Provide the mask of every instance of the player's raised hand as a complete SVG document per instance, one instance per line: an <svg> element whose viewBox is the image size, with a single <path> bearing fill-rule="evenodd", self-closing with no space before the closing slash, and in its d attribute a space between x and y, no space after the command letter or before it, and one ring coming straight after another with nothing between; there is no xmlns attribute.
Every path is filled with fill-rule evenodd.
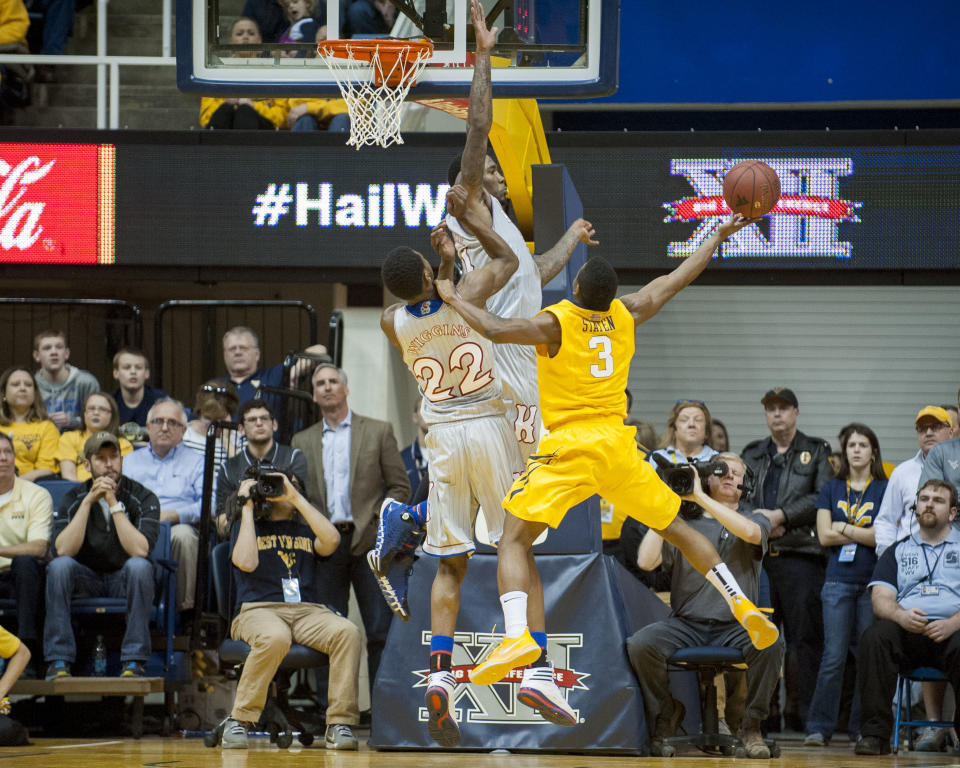
<svg viewBox="0 0 960 768"><path fill-rule="evenodd" d="M488 52L494 47L499 30L496 26L488 30L484 10L479 0L471 0L471 11L472 21L474 28L477 48L477 52Z"/></svg>
<svg viewBox="0 0 960 768"><path fill-rule="evenodd" d="M457 297L455 286L452 280L443 279L437 281L435 284L437 291L441 299L446 302L450 302Z"/></svg>
<svg viewBox="0 0 960 768"><path fill-rule="evenodd" d="M599 241L595 240L595 231L591 223L582 218L578 218L570 227L569 231L575 235L579 241L589 245L599 245Z"/></svg>
<svg viewBox="0 0 960 768"><path fill-rule="evenodd" d="M431 246L436 253L440 256L442 260L455 258L456 252L454 243L445 224L441 223L431 230L430 240Z"/></svg>
<svg viewBox="0 0 960 768"><path fill-rule="evenodd" d="M450 214L458 219L462 218L466 212L469 193L465 186L457 184L451 187L448 191L446 197L447 209Z"/></svg>
<svg viewBox="0 0 960 768"><path fill-rule="evenodd" d="M733 234L746 226L759 222L761 218L752 219L746 218L739 214L734 213L723 221L717 229L717 233L721 240L725 240Z"/></svg>

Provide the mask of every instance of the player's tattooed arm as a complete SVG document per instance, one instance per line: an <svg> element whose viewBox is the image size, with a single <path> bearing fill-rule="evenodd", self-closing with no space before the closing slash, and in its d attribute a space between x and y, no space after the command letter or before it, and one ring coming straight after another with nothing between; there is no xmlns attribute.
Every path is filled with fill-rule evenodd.
<svg viewBox="0 0 960 768"><path fill-rule="evenodd" d="M757 221L744 218L738 214L733 214L722 222L717 229L698 249L673 271L650 282L639 291L623 296L621 300L634 317L635 324L639 325L654 316L665 304L690 283L707 267L720 244L738 230Z"/></svg>
<svg viewBox="0 0 960 768"><path fill-rule="evenodd" d="M469 203L467 189L460 185L456 185L447 192L447 210L474 234L490 258L489 262L480 269L469 272L463 276L458 287L460 296L465 300L477 306L484 306L487 299L506 285L519 266L518 257L511 247L492 229L491 223L476 215Z"/></svg>
<svg viewBox="0 0 960 768"><path fill-rule="evenodd" d="M534 346L545 345L548 349L559 348L562 337L561 327L555 315L549 312L543 312L531 318L523 318L507 319L491 313L484 308L475 306L461 297L451 281L439 281L436 286L440 297L457 311L469 325L485 337L497 343L510 343Z"/></svg>
<svg viewBox="0 0 960 768"><path fill-rule="evenodd" d="M541 287L546 286L566 265L578 244L582 242L588 245L599 245L598 241L594 239L595 232L591 223L579 217L570 227L561 239L551 248L539 256L535 256L535 260L541 279Z"/></svg>
<svg viewBox="0 0 960 768"><path fill-rule="evenodd" d="M498 28L488 29L486 23L483 7L478 0L471 0L471 13L476 39L477 47L473 78L469 95L466 142L461 161L461 180L474 198L486 199L483 193L484 168L487 148L487 139L492 123L491 73L490 52L496 41Z"/></svg>

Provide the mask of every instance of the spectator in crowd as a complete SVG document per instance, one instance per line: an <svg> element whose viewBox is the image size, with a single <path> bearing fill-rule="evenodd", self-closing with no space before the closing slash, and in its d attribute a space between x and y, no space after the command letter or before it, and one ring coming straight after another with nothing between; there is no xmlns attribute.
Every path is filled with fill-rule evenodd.
<svg viewBox="0 0 960 768"><path fill-rule="evenodd" d="M120 655L123 677L140 677L151 652L149 621L154 599L154 568L148 557L157 538L160 507L157 496L137 482L122 475L122 459L118 437L104 430L89 438L84 447L85 460L91 479L69 492L61 504L61 514L70 521L55 540L56 557L47 567L44 655L48 662L47 679L70 676L76 653L76 644L71 622L70 608L73 597L125 597L127 601L126 624Z"/></svg>
<svg viewBox="0 0 960 768"><path fill-rule="evenodd" d="M646 454L653 449L653 446L657 445L658 441L656 430L653 425L647 422L628 418L625 422L628 426L635 426L637 431L635 438L638 445Z"/></svg>
<svg viewBox="0 0 960 768"><path fill-rule="evenodd" d="M369 678L371 685L375 679L392 614L367 563L366 554L375 544L380 507L386 498L409 499L411 490L391 425L353 412L346 403L349 393L346 374L334 365L321 363L313 373L314 400L320 407L322 418L320 422L294 436L292 446L303 451L309 466L307 494L312 503L326 514L339 532L341 540L335 552L322 562L326 579L324 601L347 616L350 587L354 589L366 632Z"/></svg>
<svg viewBox="0 0 960 768"><path fill-rule="evenodd" d="M64 55L67 38L72 34L75 13L78 8L82 8L90 4L91 0L38 0L39 7L43 12L43 32L41 53L45 55Z"/></svg>
<svg viewBox="0 0 960 768"><path fill-rule="evenodd" d="M215 129L277 130L286 124L287 110L286 99L262 99L203 97L201 101L200 114L200 123L204 128ZM249 18L241 17L234 24L231 30L230 43L237 45L251 45L263 42L257 22ZM233 55L239 58L256 58L259 54L255 51L237 51Z"/></svg>
<svg viewBox="0 0 960 768"><path fill-rule="evenodd" d="M879 511L874 520L876 551L878 557L893 543L914 533L918 527L915 513L916 493L925 460L932 448L939 443L950 439L952 429L949 412L940 407L929 405L924 407L916 414L915 425L919 449L914 457L896 466L891 475Z"/></svg>
<svg viewBox="0 0 960 768"><path fill-rule="evenodd" d="M724 423L718 419L712 417L711 422L711 430L708 442L711 447L719 452L725 452L729 450L729 438L727 430Z"/></svg>
<svg viewBox="0 0 960 768"><path fill-rule="evenodd" d="M238 414L239 430L246 441L244 449L225 462L218 476L216 496L217 500L218 529L222 536L228 535L232 519L240 510L235 508L230 497L235 494L251 467L265 465L285 474L294 474L303 486L308 486L308 461L304 454L298 449L276 443L273 436L278 427L273 410L265 400L251 399L242 404Z"/></svg>
<svg viewBox="0 0 960 768"><path fill-rule="evenodd" d="M817 530L820 543L827 548L829 556L821 597L824 634L824 647L815 689L807 715L805 746L826 746L832 737L841 702L845 667L848 653L857 658L859 638L874 619L867 585L870 581L876 561L873 522L882 502L887 485L878 439L872 428L853 422L843 428L839 436L841 455L839 472L821 488L817 502ZM855 694L851 705L848 734L859 735L860 717L860 698ZM869 675L870 669L857 671Z"/></svg>
<svg viewBox="0 0 960 768"><path fill-rule="evenodd" d="M348 11L350 29L354 37L361 37L367 35L386 35L390 33L396 19L397 9L390 0L354 0Z"/></svg>
<svg viewBox="0 0 960 768"><path fill-rule="evenodd" d="M150 410L147 419L148 446L136 452L125 460L125 475L149 489L158 497L160 508L160 520L171 523L171 557L178 563L177 576L177 609L181 611L193 610L196 585L196 568L199 543L199 534L196 526L200 518L203 489L203 458L182 442L187 426L186 414L181 404L174 399L166 398L156 402Z"/></svg>
<svg viewBox="0 0 960 768"><path fill-rule="evenodd" d="M303 42L312 43L316 41L319 30L319 26L315 17L317 12L317 0L285 0L283 7L285 18L289 24L277 38L278 43L298 43Z"/></svg>
<svg viewBox="0 0 960 768"><path fill-rule="evenodd" d="M859 755L879 755L890 753L889 737L893 727L893 713L891 705L899 670L920 666L937 668L943 672L955 691L960 690L960 589L960 533L951 525L957 514L957 490L952 484L933 477L923 483L918 493L916 509L918 528L916 533L890 546L879 559L870 583L872 604L876 619L861 638L860 665L865 672L858 679L863 712L862 733L854 752ZM960 707L954 712L954 727L960 731Z"/></svg>
<svg viewBox="0 0 960 768"><path fill-rule="evenodd" d="M755 483L751 495L744 499L744 508L765 514L771 522L770 543L763 563L769 578L775 623L781 624L787 639L785 674L787 708L783 715L786 723L791 730L802 730L813 693L823 645L823 636L820 594L825 576L825 557L815 531L818 492L833 474L828 458L831 449L825 441L807 436L797 429L799 413L798 399L791 389L778 387L767 392L762 399L770 436L750 443L742 453L745 465L755 473Z"/></svg>
<svg viewBox="0 0 960 768"><path fill-rule="evenodd" d="M23 0L5 0L0 5L0 54L30 54L27 40L27 31L31 23ZM30 82L34 79L35 69L31 64L7 63L0 65L0 111L28 106L30 102Z"/></svg>
<svg viewBox="0 0 960 768"><path fill-rule="evenodd" d="M223 346L224 362L227 372L227 378L235 387L240 402L244 403L254 397L259 386L284 387L282 363L266 369L260 367L261 353L258 336L250 327L237 326L228 330L223 337ZM315 344L306 348L304 353L318 356L326 354L326 348L321 344ZM295 369L290 376L296 376Z"/></svg>
<svg viewBox="0 0 960 768"><path fill-rule="evenodd" d="M960 408L956 405L947 404L942 406L950 415L952 430L952 438L960 437ZM960 400L960 392L958 392L958 400Z"/></svg>
<svg viewBox="0 0 960 768"><path fill-rule="evenodd" d="M87 439L93 434L102 431L107 431L119 437L122 455L126 456L134 450L133 445L126 439L118 435L119 418L117 404L111 396L105 392L94 392L87 397L83 405L82 420L82 429L66 431L59 437L57 453L61 477L66 480L85 482L90 477L84 463L83 449Z"/></svg>
<svg viewBox="0 0 960 768"><path fill-rule="evenodd" d="M287 125L293 132L306 132L322 130L333 132L348 132L350 128L350 120L345 100L339 99L305 98L292 98L287 100L289 110L287 118Z"/></svg>
<svg viewBox="0 0 960 768"><path fill-rule="evenodd" d="M678 400L668 415L667 426L660 440L658 450L653 452L668 460L673 464L702 463L709 461L718 452L706 443L711 433L711 417L708 408L702 401L688 400ZM654 467L658 466L651 456L650 460Z"/></svg>
<svg viewBox="0 0 960 768"><path fill-rule="evenodd" d="M34 338L33 359L42 367L36 374L36 382L46 407L49 419L61 430L80 428L82 406L88 395L101 389L97 379L89 372L67 364L70 354L65 333L57 329L39 332Z"/></svg>
<svg viewBox="0 0 960 768"><path fill-rule="evenodd" d="M358 683L361 646L359 629L353 623L321 603L317 581L323 578L324 569L316 567L317 558L334 553L341 539L335 527L299 492L297 476L284 477L284 494L267 502L271 505L267 517L256 515L250 491L255 481L248 478L241 483L237 497L242 513L232 526L231 545L239 609L231 625L231 637L247 642L252 647L243 667L230 717L224 723L222 748L247 748L247 725L258 720L262 712L270 684L292 641L330 655L325 743L328 749L357 749L358 743L350 727L358 724Z"/></svg>
<svg viewBox="0 0 960 768"><path fill-rule="evenodd" d="M945 480L956 488L960 486L960 438L953 438L946 441L938 443L931 448L924 462L919 482L920 486L931 478ZM958 404L960 404L960 392L958 392Z"/></svg>
<svg viewBox="0 0 960 768"><path fill-rule="evenodd" d="M218 421L231 421L236 413L239 403L235 388L231 382L220 380L212 380L204 383L197 392L194 403L193 418L188 424L183 440L184 444L194 450L203 458L206 454L207 432L211 423ZM213 498L216 498L216 484L220 470L228 458L232 457L240 450L242 438L238 432L219 429L214 454Z"/></svg>
<svg viewBox="0 0 960 768"><path fill-rule="evenodd" d="M420 407L423 399L419 397L413 411L413 422L417 429L417 433L413 442L402 450L401 454L407 474L411 490L409 505L414 505L426 500L429 482L428 475L429 457L426 451L425 440L428 428L421 414Z"/></svg>
<svg viewBox="0 0 960 768"><path fill-rule="evenodd" d="M43 400L33 375L29 369L22 367L10 367L0 377L0 430L11 437L15 448L17 474L23 479L32 481L57 473L56 454L60 435L54 423L48 419Z"/></svg>
<svg viewBox="0 0 960 768"><path fill-rule="evenodd" d="M258 37L262 35L262 39L242 41L250 43L261 42L277 42L289 23L285 10L283 0L246 0L240 21L247 20L253 23L257 29ZM236 22L233 29L236 35ZM230 42L239 42L234 39Z"/></svg>
<svg viewBox="0 0 960 768"><path fill-rule="evenodd" d="M49 493L41 487L15 476L15 453L12 439L0 431L0 597L15 599L17 607L17 633L37 659L41 659L43 579L44 575L43 562L47 555L53 516L52 501Z"/></svg>
<svg viewBox="0 0 960 768"><path fill-rule="evenodd" d="M119 388L112 394L119 410L118 417L120 425L132 422L142 427L146 426L147 413L156 401L168 397L167 393L148 384L150 376L150 364L146 356L141 350L131 347L124 347L115 354L113 360L113 377Z"/></svg>
<svg viewBox="0 0 960 768"><path fill-rule="evenodd" d="M730 646L740 649L747 663L747 702L741 727L747 758L770 758L770 751L762 738L761 727L766 718L784 654L783 638L761 651L754 647L747 632L731 616L726 602L696 569L652 528L645 534L638 553L638 566L649 571L662 565L671 575L671 615L667 619L649 624L627 639L628 656L641 686L651 741L651 754L661 755L663 739L673 735L684 716L684 707L670 695L667 660L678 648L702 645ZM757 601L761 562L771 528L770 520L760 512L740 515L738 528L727 531L707 508L696 514L684 513L687 524L710 540L750 600ZM720 454L729 472L722 478L711 476L708 481L710 499L717 504L737 511L745 472L743 462L735 453ZM728 706L727 719L736 728L738 716L731 713Z"/></svg>

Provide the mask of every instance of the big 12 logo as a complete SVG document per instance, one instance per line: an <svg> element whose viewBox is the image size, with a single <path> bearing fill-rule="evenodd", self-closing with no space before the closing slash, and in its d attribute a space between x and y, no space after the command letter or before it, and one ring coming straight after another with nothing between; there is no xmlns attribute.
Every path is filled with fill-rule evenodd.
<svg viewBox="0 0 960 768"><path fill-rule="evenodd" d="M21 144L5 142L0 147L0 262L69 263L112 263L114 250L114 147L110 145Z"/></svg>

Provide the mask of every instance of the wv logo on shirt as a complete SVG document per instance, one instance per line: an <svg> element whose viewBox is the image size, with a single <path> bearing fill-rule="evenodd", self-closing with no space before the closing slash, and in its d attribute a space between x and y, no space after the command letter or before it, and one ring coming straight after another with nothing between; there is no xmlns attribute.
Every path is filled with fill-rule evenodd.
<svg viewBox="0 0 960 768"><path fill-rule="evenodd" d="M277 554L286 566L288 570L294 568L296 561L296 553L289 553L278 549Z"/></svg>
<svg viewBox="0 0 960 768"><path fill-rule="evenodd" d="M868 527L873 521L873 517L872 513L874 506L874 502L864 502L858 505L856 502L848 504L847 500L839 500L837 503L838 509L843 512L850 524L860 527Z"/></svg>

